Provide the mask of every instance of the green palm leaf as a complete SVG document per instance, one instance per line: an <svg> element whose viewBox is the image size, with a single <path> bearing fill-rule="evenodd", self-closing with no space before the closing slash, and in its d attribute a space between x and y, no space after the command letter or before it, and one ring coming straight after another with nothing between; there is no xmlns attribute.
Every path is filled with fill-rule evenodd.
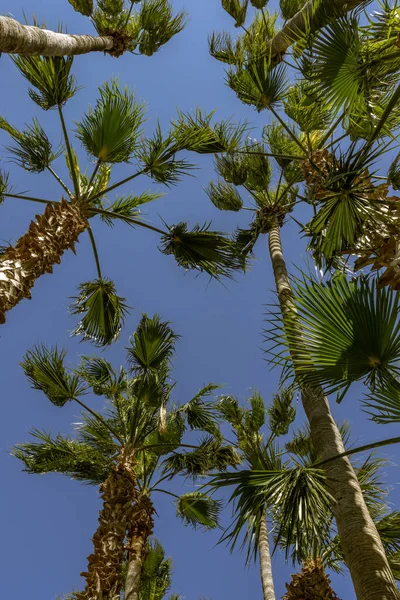
<svg viewBox="0 0 400 600"><path fill-rule="evenodd" d="M183 405L178 409L181 414L185 416L189 427L194 430L199 429L206 432L215 433L217 430L218 415L217 408L214 401L205 401L204 397L210 396L215 390L220 388L222 386L210 383L202 388L189 402Z"/></svg>
<svg viewBox="0 0 400 600"><path fill-rule="evenodd" d="M82 335L84 340L91 340L98 346L104 346L109 345L114 342L118 338L124 322L128 309L124 298L118 296L113 282L104 278L98 279L80 284L79 288L79 296L75 297L75 301L70 307L70 311L72 315L84 315L76 328L73 332L74 335Z"/></svg>
<svg viewBox="0 0 400 600"><path fill-rule="evenodd" d="M85 389L78 375L68 373L65 367L64 362L66 351L62 350L60 351L55 347L48 349L43 345L34 347L26 353L21 365L32 387L43 392L53 404L60 407L83 394Z"/></svg>
<svg viewBox="0 0 400 600"><path fill-rule="evenodd" d="M68 1L74 9L75 11L79 12L85 16L91 16L93 11L93 0L68 0Z"/></svg>
<svg viewBox="0 0 400 600"><path fill-rule="evenodd" d="M0 118L0 128L8 132L17 144L15 145L6 147L18 165L29 172L40 173L50 165L61 153L53 153L51 143L45 132L37 119L34 119L33 124L24 131L21 132L10 126L4 118Z"/></svg>
<svg viewBox="0 0 400 600"><path fill-rule="evenodd" d="M238 252L235 243L222 233L209 230L209 224L195 226L192 231L188 231L187 223L182 223L169 227L169 233L163 236L161 250L164 254L173 255L178 264L186 269L193 269L206 273L219 280L222 276L232 278L232 272L244 269L243 259Z"/></svg>
<svg viewBox="0 0 400 600"><path fill-rule="evenodd" d="M177 516L181 518L186 525L190 525L195 528L199 527L205 529L213 529L218 527L218 518L222 507L222 503L201 492L191 492L181 496L177 502Z"/></svg>
<svg viewBox="0 0 400 600"><path fill-rule="evenodd" d="M386 424L394 422L400 422L400 382L393 380L386 385L383 389L374 390L366 396L366 398L363 404L367 412L375 422L382 424Z"/></svg>
<svg viewBox="0 0 400 600"><path fill-rule="evenodd" d="M134 94L126 88L121 90L116 80L104 83L99 89L100 97L94 109L90 109L88 113L77 124L76 134L83 144L87 152L103 162L113 163L128 162L137 148L138 138L144 118L144 104L136 102Z"/></svg>
<svg viewBox="0 0 400 600"><path fill-rule="evenodd" d="M276 106L284 97L286 93L286 70L284 65L273 68L266 57L252 61L242 68L228 71L227 83L243 103L254 106L258 112Z"/></svg>
<svg viewBox="0 0 400 600"><path fill-rule="evenodd" d="M104 215L100 214L101 219L110 226L114 226L114 220L118 219L124 221L125 219L127 223L132 226L132 223L127 219L138 217L141 212L139 207L144 204L148 203L163 197L162 193L143 192L141 195L137 196L130 195L126 196L117 197L110 205L103 207L108 211L114 214L110 215Z"/></svg>
<svg viewBox="0 0 400 600"><path fill-rule="evenodd" d="M290 388L282 388L273 397L271 406L267 407L268 421L269 428L272 434L276 436L285 435L288 433L290 426L294 420L296 415L296 410L293 405L294 390Z"/></svg>
<svg viewBox="0 0 400 600"><path fill-rule="evenodd" d="M178 335L174 333L170 326L169 322L161 321L160 315L155 315L151 318L144 314L135 332L130 340L131 344L127 349L128 357L128 362L131 371L138 375L145 375L157 372L164 365L170 361L175 352L175 347L176 343L179 339Z"/></svg>
<svg viewBox="0 0 400 600"><path fill-rule="evenodd" d="M217 183L210 182L206 190L206 192L214 206L220 210L224 210L237 212L242 209L243 203L242 199L236 188L232 184L219 180Z"/></svg>
<svg viewBox="0 0 400 600"><path fill-rule="evenodd" d="M386 289L377 288L376 280L362 276L350 282L341 275L324 284L305 277L295 283L294 293L297 310L296 320L288 318L285 324L280 327L281 342L294 358L294 368L297 376L303 381L312 384L318 382L326 386L329 391L348 388L353 381L362 380L373 389L383 389L391 382L398 372L398 363L400 356L400 322L398 318L399 302L397 294ZM276 360L282 365L288 355L276 355ZM272 337L276 334L271 331Z"/></svg>
<svg viewBox="0 0 400 600"><path fill-rule="evenodd" d="M45 110L63 106L76 92L77 88L74 76L70 74L73 62L73 57L51 57L29 56L17 56L12 58L13 62L22 74L38 91L32 90L28 92L33 101Z"/></svg>

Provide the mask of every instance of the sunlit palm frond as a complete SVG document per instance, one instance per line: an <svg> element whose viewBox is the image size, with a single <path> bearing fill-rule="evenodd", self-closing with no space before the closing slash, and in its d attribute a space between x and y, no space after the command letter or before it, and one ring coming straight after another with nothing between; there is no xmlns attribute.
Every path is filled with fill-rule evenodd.
<svg viewBox="0 0 400 600"><path fill-rule="evenodd" d="M249 0L222 0L222 6L225 11L235 20L235 27L239 27L243 26L246 20L247 11Z"/></svg>
<svg viewBox="0 0 400 600"><path fill-rule="evenodd" d="M273 107L279 104L286 94L287 85L286 74L286 69L283 64L273 68L266 57L250 62L243 67L238 69L231 69L227 75L227 82L230 87L244 104L252 105L259 112L265 109Z"/></svg>
<svg viewBox="0 0 400 600"><path fill-rule="evenodd" d="M113 163L128 162L137 148L138 138L144 118L144 104L136 102L134 93L129 91L128 88L120 89L117 80L112 80L103 84L99 89L100 97L94 109L90 109L77 124L76 134L83 144L87 152L103 162Z"/></svg>
<svg viewBox="0 0 400 600"><path fill-rule="evenodd" d="M33 388L42 391L48 398L51 402L57 406L62 406L67 402L79 397L84 392L85 388L80 378L77 374L68 373L65 367L64 360L66 356L66 351L62 350L59 351L57 347L47 348L43 345L39 345L34 347L26 353L21 364L27 378Z"/></svg>
<svg viewBox="0 0 400 600"><path fill-rule="evenodd" d="M138 48L140 53L149 56L153 55L159 48L184 29L187 19L186 11L180 11L174 15L172 5L168 0L144 0L141 4L138 16L138 22L140 26L140 34L138 40Z"/></svg>
<svg viewBox="0 0 400 600"><path fill-rule="evenodd" d="M350 282L343 275L339 275L331 281L322 284L308 276L295 281L294 292L297 313L294 319L288 318L281 328L281 340L286 350L290 352L293 358L296 375L302 380L311 383L318 382L326 386L328 391L339 390L346 391L353 382L361 380L380 393L391 383L398 372L398 363L400 356L400 322L398 318L398 294L387 289L377 287L376 280L362 276Z"/></svg>
<svg viewBox="0 0 400 600"><path fill-rule="evenodd" d="M290 388L282 388L273 396L272 405L267 407L268 421L269 428L272 434L276 436L285 435L287 434L290 426L294 420L296 415L296 410L293 404L294 390Z"/></svg>
<svg viewBox="0 0 400 600"><path fill-rule="evenodd" d="M31 434L35 441L18 445L13 448L13 455L24 463L28 472L40 474L49 473L58 473L67 474L73 478L94 485L98 485L105 481L112 467L112 460L103 452L99 452L89 445L69 438L65 438L60 434L53 438L44 431L33 430Z"/></svg>
<svg viewBox="0 0 400 600"><path fill-rule="evenodd" d="M37 103L42 109L47 110L62 106L76 93L77 89L74 76L71 74L71 70L73 62L73 57L51 57L29 56L16 56L11 59L22 74L38 91L33 90L29 90L29 94L33 101Z"/></svg>
<svg viewBox="0 0 400 600"><path fill-rule="evenodd" d="M395 423L400 422L400 383L398 380L394 380L388 383L383 389L376 389L366 395L363 405L366 411L371 417L372 420L381 424Z"/></svg>
<svg viewBox="0 0 400 600"><path fill-rule="evenodd" d="M237 64L241 61L240 50L240 41L234 41L231 35L225 32L213 32L208 40L209 46L209 51L211 55L214 58L222 62L229 64Z"/></svg>
<svg viewBox="0 0 400 600"><path fill-rule="evenodd" d="M217 471L224 472L230 467L240 464L242 460L235 448L231 445L222 443L219 436L208 435L202 439L195 450L186 452L176 453L166 458L163 464L164 471L172 476L179 473L185 476L195 478L206 475L213 471Z"/></svg>
<svg viewBox="0 0 400 600"><path fill-rule="evenodd" d="M140 581L140 587L138 600L162 600L171 586L172 578L172 562L170 558L166 558L164 549L157 539L151 539L147 543Z"/></svg>
<svg viewBox="0 0 400 600"><path fill-rule="evenodd" d="M195 528L199 527L205 529L215 529L218 525L218 520L219 514L222 508L222 503L201 492L191 492L181 496L177 502L177 516L181 518L186 525L190 525Z"/></svg>
<svg viewBox="0 0 400 600"><path fill-rule="evenodd" d="M116 292L114 283L106 278L98 279L80 284L79 288L79 295L75 298L75 302L70 305L70 311L72 315L78 315L83 316L73 332L74 335L82 335L83 339L92 341L96 346L104 346L109 345L114 342L118 338L124 323L125 317L128 311L128 307L125 303L125 298L119 297Z"/></svg>
<svg viewBox="0 0 400 600"><path fill-rule="evenodd" d="M335 113L331 106L322 99L315 91L311 83L301 80L290 88L284 102L284 109L286 114L297 123L301 131L307 133L311 133L315 131L328 129L334 117Z"/></svg>
<svg viewBox="0 0 400 600"><path fill-rule="evenodd" d="M283 19L287 20L293 17L304 5L303 0L280 0L279 5L280 9Z"/></svg>
<svg viewBox="0 0 400 600"><path fill-rule="evenodd" d="M99 357L83 356L81 362L77 371L82 378L90 385L96 395L108 395L115 386L116 390L122 382L118 381L117 376L112 366L106 359Z"/></svg>
<svg viewBox="0 0 400 600"><path fill-rule="evenodd" d="M232 278L233 271L243 270L245 265L233 241L222 233L209 230L210 224L196 225L190 232L186 223L180 223L169 227L169 232L162 237L161 251L165 254L174 256L178 264L186 269L192 269L207 273L218 280L222 277Z"/></svg>
<svg viewBox="0 0 400 600"><path fill-rule="evenodd" d="M126 220L127 224L133 225L126 219L133 218L137 218L141 213L139 206L148 203L163 197L164 194L160 193L154 193L147 191L138 196L134 196L132 195L116 197L112 203L103 207L108 211L114 214L108 214L104 215L100 213L100 218L110 226L114 226L114 220Z"/></svg>
<svg viewBox="0 0 400 600"><path fill-rule="evenodd" d="M41 172L50 165L52 161L56 159L59 153L53 153L52 145L44 130L37 119L34 119L33 124L27 127L25 131L19 131L9 125L4 118L0 118L0 128L6 130L15 141L15 145L6 147L14 160L18 165L29 172L37 173Z"/></svg>
<svg viewBox="0 0 400 600"><path fill-rule="evenodd" d="M155 315L151 318L144 314L135 332L130 340L130 345L127 349L127 357L129 366L131 371L138 375L145 375L155 373L166 363L170 361L175 352L175 347L179 337L172 329L169 322L161 320L160 315Z"/></svg>

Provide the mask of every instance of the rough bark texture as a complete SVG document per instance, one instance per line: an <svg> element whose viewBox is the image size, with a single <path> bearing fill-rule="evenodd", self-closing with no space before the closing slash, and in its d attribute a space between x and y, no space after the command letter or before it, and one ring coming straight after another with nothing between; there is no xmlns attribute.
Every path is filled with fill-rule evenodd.
<svg viewBox="0 0 400 600"><path fill-rule="evenodd" d="M64 251L70 249L75 252L74 245L80 235L88 226L88 221L79 205L75 203L69 203L63 199L58 204L48 204L43 214L36 216L36 221L32 221L26 234L21 237L14 246L10 246L0 257L0 324L5 323L5 313L14 307L24 298L31 298L30 291L39 277L46 273L52 273L53 266L60 263Z"/></svg>
<svg viewBox="0 0 400 600"><path fill-rule="evenodd" d="M127 530L133 518L135 502L137 498L136 481L132 469L122 462L113 470L104 484L100 487L103 506L100 512L98 529L92 539L94 547L93 553L88 557L88 571L80 574L86 579L86 586L84 591L77 594L77 600L110 600L119 599L122 586L122 569L124 558L124 544Z"/></svg>
<svg viewBox="0 0 400 600"><path fill-rule="evenodd" d="M139 600L140 583L143 561L145 557L146 542L152 533L154 524L153 520L154 508L148 495L141 495L135 507L131 526L129 531L127 547L128 551L128 565L125 586L124 600Z"/></svg>
<svg viewBox="0 0 400 600"><path fill-rule="evenodd" d="M398 600L400 595L392 574L378 533L367 508L356 475L347 456L325 464L325 470L332 495L335 499L334 512L345 560L351 575L358 600ZM321 459L327 459L344 452L344 445L338 428L331 414L328 401L321 388L316 386L311 389L302 389L302 403L309 421L313 443ZM295 318L292 292L282 251L279 226L276 224L269 233L269 248L279 300L284 318Z"/></svg>
<svg viewBox="0 0 400 600"><path fill-rule="evenodd" d="M301 573L293 575L291 583L286 585L287 592L282 600L340 600L331 587L329 578L325 572L323 564L321 559L312 560L310 559L304 563Z"/></svg>
<svg viewBox="0 0 400 600"><path fill-rule="evenodd" d="M273 580L271 558L268 536L267 524L266 520L266 516L265 514L260 523L259 540L259 547L260 569L263 594L264 600L276 600Z"/></svg>
<svg viewBox="0 0 400 600"><path fill-rule="evenodd" d="M112 52L115 42L113 37L107 36L74 35L59 33L33 26L22 25L17 21L9 17L0 16L0 52L15 54L35 56L63 56L84 54L94 51Z"/></svg>
<svg viewBox="0 0 400 600"><path fill-rule="evenodd" d="M308 0L304 5L292 18L287 21L279 32L274 37L271 41L268 50L270 53L274 63L279 63L290 46L302 37L305 32L310 28L315 31L321 28L338 15L346 13L361 4L363 0L322 0L317 9L315 0Z"/></svg>

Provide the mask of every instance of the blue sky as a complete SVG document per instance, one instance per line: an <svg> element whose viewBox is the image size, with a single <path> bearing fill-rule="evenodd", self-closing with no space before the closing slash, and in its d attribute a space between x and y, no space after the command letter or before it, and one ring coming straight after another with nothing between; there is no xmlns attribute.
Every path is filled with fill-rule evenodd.
<svg viewBox="0 0 400 600"><path fill-rule="evenodd" d="M8 454L12 446L27 439L29 430L34 427L68 434L79 413L74 405L56 409L39 393L31 390L18 365L25 351L35 343L57 344L68 349L68 360L75 366L81 354L97 353L95 349L69 336L76 323L66 310L78 284L97 276L87 237L82 236L76 257L69 251L51 275L43 276L34 288L32 301L24 301L10 313L0 333L2 409L0 428L0 466L3 484L0 499L2 596L15 599L50 600L84 584L78 573L85 569L100 506L96 490L59 476L30 476L22 472L20 464ZM174 363L175 401L184 403L207 381L225 384L224 391L237 395L243 402L253 389L258 389L268 403L276 387L278 372L270 372L262 351L265 305L273 300L273 282L265 238L257 244L257 258L251 271L224 286L179 269L172 258L164 256L157 250L158 236L142 229L133 230L118 223L113 230L96 220L93 225L104 273L115 280L118 291L133 307L119 341L104 354L116 367L125 361L124 348L142 313L159 313L182 336ZM187 28L152 58L127 55L117 60L100 54L76 58L73 70L82 89L67 105L65 113L70 129L86 108L96 100L98 86L114 74L148 104L147 132L153 131L158 118L165 130L179 107L186 112L198 106L207 111L217 109L217 116L246 119L255 126L252 136L258 137L269 116L244 107L224 83L224 67L208 55L207 36L214 30L231 29L232 22L222 9L220 0L177 0L174 6L188 10L190 18ZM173 590L189 600L206 599L257 600L262 598L257 566L244 567L244 557L237 552L230 556L223 546L214 547L219 535L198 533L181 526L175 518L174 509L168 497L158 497L155 533L174 562ZM147 219L158 226L160 214L169 224L187 220L190 225L212 220L214 229L226 231L248 224L247 214L219 213L210 203L203 189L213 174L211 157L193 157L200 169L149 207ZM3 86L0 113L18 128L38 117L55 145L60 141L60 131L55 113L43 113L28 97L26 84L5 54L0 59ZM93 32L86 19L75 13L65 0L29 0L19 3L3 0L1 10L22 20L22 10L55 29L60 21L73 33ZM373 425L360 410L361 390L355 390L340 407L332 406L337 420L349 419L354 437L360 444L395 435L395 427ZM1 208L0 243L12 242L22 235L41 206L8 199ZM59 189L47 175L31 176L7 162L6 137L2 132L0 157L18 191L51 199L59 197ZM293 221L289 221L282 234L287 263L304 266L306 259L305 246ZM398 451L392 446L386 453L392 464L386 469L386 478L393 489L391 498L395 504L399 500L397 467ZM273 559L277 596L281 596L293 567L285 565L283 555ZM346 600L355 598L349 577L332 577L337 595ZM157 188L150 180L140 179L123 191L136 193ZM121 165L117 172L122 178L131 174L130 165ZM88 398L93 408L100 408L98 398ZM298 406L298 424L303 420L302 408ZM82 160L86 158L76 142ZM64 172L61 160L56 165Z"/></svg>

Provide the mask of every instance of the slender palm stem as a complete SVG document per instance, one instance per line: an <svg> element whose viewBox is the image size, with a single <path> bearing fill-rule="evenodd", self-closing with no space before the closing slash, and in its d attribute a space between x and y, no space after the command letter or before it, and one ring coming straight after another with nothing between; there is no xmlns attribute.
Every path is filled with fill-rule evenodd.
<svg viewBox="0 0 400 600"><path fill-rule="evenodd" d="M153 488L154 493L155 492L158 492L166 494L171 496L177 499L179 499L179 496L169 491L159 488Z"/></svg>
<svg viewBox="0 0 400 600"><path fill-rule="evenodd" d="M165 231L145 223L139 220L135 219L131 217L124 216L114 212L103 209L95 208L89 208L89 212L93 214L103 214L112 218L116 218L124 221L153 231L162 235L166 235L169 233Z"/></svg>
<svg viewBox="0 0 400 600"><path fill-rule="evenodd" d="M57 204L58 202L59 201L54 201L46 200L34 197L27 196L15 194L7 193L3 193L4 197L8 197L18 199L34 202L44 204Z"/></svg>
<svg viewBox="0 0 400 600"><path fill-rule="evenodd" d="M293 132L287 125L277 112L275 111L273 107L269 107L269 108L276 119L277 119L288 134L304 153L306 156L308 153L307 148L304 146Z"/></svg>
<svg viewBox="0 0 400 600"><path fill-rule="evenodd" d="M73 197L70 191L67 186L53 169L49 166L47 166L47 168L49 171L61 186L67 194L70 199Z"/></svg>
<svg viewBox="0 0 400 600"><path fill-rule="evenodd" d="M99 279L102 279L102 275L101 270L99 257L97 248L95 240L92 229L89 224L87 229L90 239L92 248L94 255L95 261Z"/></svg>
<svg viewBox="0 0 400 600"><path fill-rule="evenodd" d="M321 140L318 145L318 148L322 148L327 140L328 140L335 130L338 125L340 124L344 117L344 113L342 113L338 118L331 126L325 135Z"/></svg>
<svg viewBox="0 0 400 600"><path fill-rule="evenodd" d="M67 150L68 157L70 165L71 176L73 181L75 196L78 200L80 195L79 192L79 185L76 172L75 173L74 163L71 145L69 139L68 132L66 126L62 108L61 104L58 107L58 111L61 123L64 139Z"/></svg>
<svg viewBox="0 0 400 600"><path fill-rule="evenodd" d="M88 190L89 190L101 165L102 161L103 160L99 159L98 160L95 166L92 174L88 184Z"/></svg>
<svg viewBox="0 0 400 600"><path fill-rule="evenodd" d="M258 151L254 151L238 150L234 152L236 153L234 154L240 154L265 156L273 158L279 158L289 160L295 160L304 161L304 157L303 156L291 155L275 154L264 152Z"/></svg>
<svg viewBox="0 0 400 600"><path fill-rule="evenodd" d="M102 416L101 414L94 411L84 403L80 400L74 396L73 400L89 413L97 420L101 422L120 443L122 445L123 445L123 441L118 434L107 422Z"/></svg>
<svg viewBox="0 0 400 600"><path fill-rule="evenodd" d="M332 461L339 459L343 457L348 456L365 451L370 450L389 445L400 443L400 437L394 437L364 445L359 447L353 448L340 454L318 462L312 466L316 468L324 465Z"/></svg>

